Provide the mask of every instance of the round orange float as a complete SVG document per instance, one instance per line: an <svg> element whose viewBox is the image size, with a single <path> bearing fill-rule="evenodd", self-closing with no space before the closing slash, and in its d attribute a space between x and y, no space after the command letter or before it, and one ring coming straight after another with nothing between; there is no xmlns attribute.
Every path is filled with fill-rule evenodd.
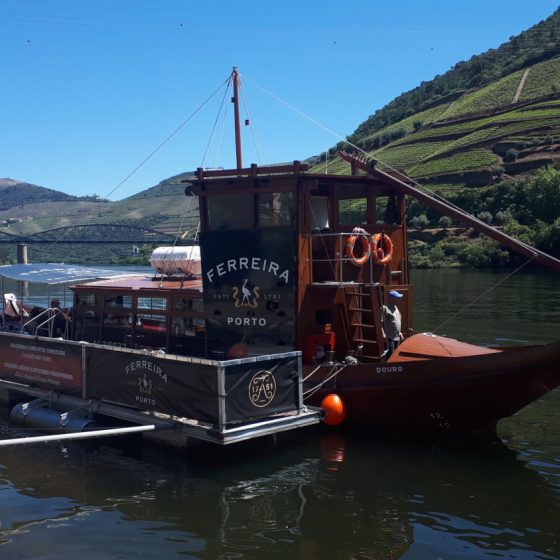
<svg viewBox="0 0 560 560"><path fill-rule="evenodd" d="M344 420L346 415L345 405L341 398L337 394L332 394L326 395L323 399L320 406L325 412L325 416L323 420L327 425L334 426L341 424Z"/></svg>

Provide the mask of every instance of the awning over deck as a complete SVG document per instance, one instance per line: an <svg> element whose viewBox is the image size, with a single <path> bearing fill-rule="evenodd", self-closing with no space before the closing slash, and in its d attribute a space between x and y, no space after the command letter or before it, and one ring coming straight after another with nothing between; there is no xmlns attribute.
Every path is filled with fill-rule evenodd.
<svg viewBox="0 0 560 560"><path fill-rule="evenodd" d="M138 276L145 275L145 273L124 272L112 269L106 269L99 267L89 267L77 265L71 265L55 263L36 263L32 264L24 264L6 265L0 266L0 276L14 280L48 284L58 284L77 283L87 281L100 279L115 278L125 276Z"/></svg>

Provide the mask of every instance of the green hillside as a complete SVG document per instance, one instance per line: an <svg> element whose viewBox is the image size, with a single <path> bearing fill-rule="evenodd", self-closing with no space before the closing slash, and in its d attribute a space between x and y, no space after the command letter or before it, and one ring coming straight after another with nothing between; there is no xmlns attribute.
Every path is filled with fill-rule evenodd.
<svg viewBox="0 0 560 560"><path fill-rule="evenodd" d="M352 150L349 145L370 155L381 169L402 171L422 186L438 192L476 216L500 226L549 252L560 253L560 173L553 168L560 168L560 9L547 19L496 48L457 64L447 72L401 95L366 119L347 139L323 154L309 158L314 173L349 173L349 165L335 156L339 149ZM77 197L10 179L0 179L0 229L10 233L31 233L68 225L114 223L152 227L175 235L195 230L198 223L197 199L185 197L183 183L191 174L184 173L162 180L159 184L118 202L111 202L90 197ZM412 243L412 261L415 266L443 266L460 264L494 266L515 263L507 253L469 238L469 251L461 239L427 240ZM440 217L413 202L408 209L408 221L416 230L443 227L448 233L450 224L439 222Z"/></svg>
<svg viewBox="0 0 560 560"><path fill-rule="evenodd" d="M403 94L368 118L344 141L317 157L311 171L319 173L350 173L349 165L335 156L338 150L352 151L352 147L368 154L381 170L404 172L422 188L435 191L472 214L507 231L542 250L560 256L560 105L560 11L556 11L551 17L495 49L454 66L450 71ZM412 235L418 238L411 245L412 266L500 266L518 264L516 258L491 242L471 237L472 232L450 227L448 220L412 201L407 213Z"/></svg>
<svg viewBox="0 0 560 560"><path fill-rule="evenodd" d="M470 60L457 63L452 69L430 81L423 82L411 91L404 93L369 117L348 139L359 146L360 141L385 128L406 118L434 107L452 103L471 89L478 89L526 68L559 55L560 39L560 8L548 18L496 48L479 55L473 56Z"/></svg>

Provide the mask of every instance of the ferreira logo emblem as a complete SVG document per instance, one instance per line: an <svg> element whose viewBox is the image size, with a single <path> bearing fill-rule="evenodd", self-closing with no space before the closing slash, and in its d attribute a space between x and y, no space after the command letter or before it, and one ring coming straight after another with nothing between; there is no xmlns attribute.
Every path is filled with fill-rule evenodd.
<svg viewBox="0 0 560 560"><path fill-rule="evenodd" d="M147 377L145 373L144 373L143 377L139 377L138 380L138 384L139 392L145 394L151 395L152 389L152 380L147 379Z"/></svg>
<svg viewBox="0 0 560 560"><path fill-rule="evenodd" d="M245 278L241 287L240 291L238 287L233 287L233 297L235 302L234 304L236 308L242 307L246 307L255 308L258 306L258 300L260 296L260 288L255 286L252 290L246 286L249 279ZM241 298L238 296L241 290Z"/></svg>
<svg viewBox="0 0 560 560"><path fill-rule="evenodd" d="M249 386L249 396L252 404L257 407L264 407L271 403L276 393L276 382L272 372L265 370L261 370L254 375L251 380Z"/></svg>

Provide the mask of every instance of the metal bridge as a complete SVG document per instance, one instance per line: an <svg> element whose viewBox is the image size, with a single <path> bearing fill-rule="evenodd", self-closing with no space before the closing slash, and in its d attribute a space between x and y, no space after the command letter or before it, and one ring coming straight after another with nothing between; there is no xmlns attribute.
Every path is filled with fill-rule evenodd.
<svg viewBox="0 0 560 560"><path fill-rule="evenodd" d="M90 224L88 225L77 225L52 229L36 233L23 235L16 235L0 231L0 244L113 244L130 244L191 245L194 241L189 238L183 238L167 233L148 228L127 225L111 224Z"/></svg>

